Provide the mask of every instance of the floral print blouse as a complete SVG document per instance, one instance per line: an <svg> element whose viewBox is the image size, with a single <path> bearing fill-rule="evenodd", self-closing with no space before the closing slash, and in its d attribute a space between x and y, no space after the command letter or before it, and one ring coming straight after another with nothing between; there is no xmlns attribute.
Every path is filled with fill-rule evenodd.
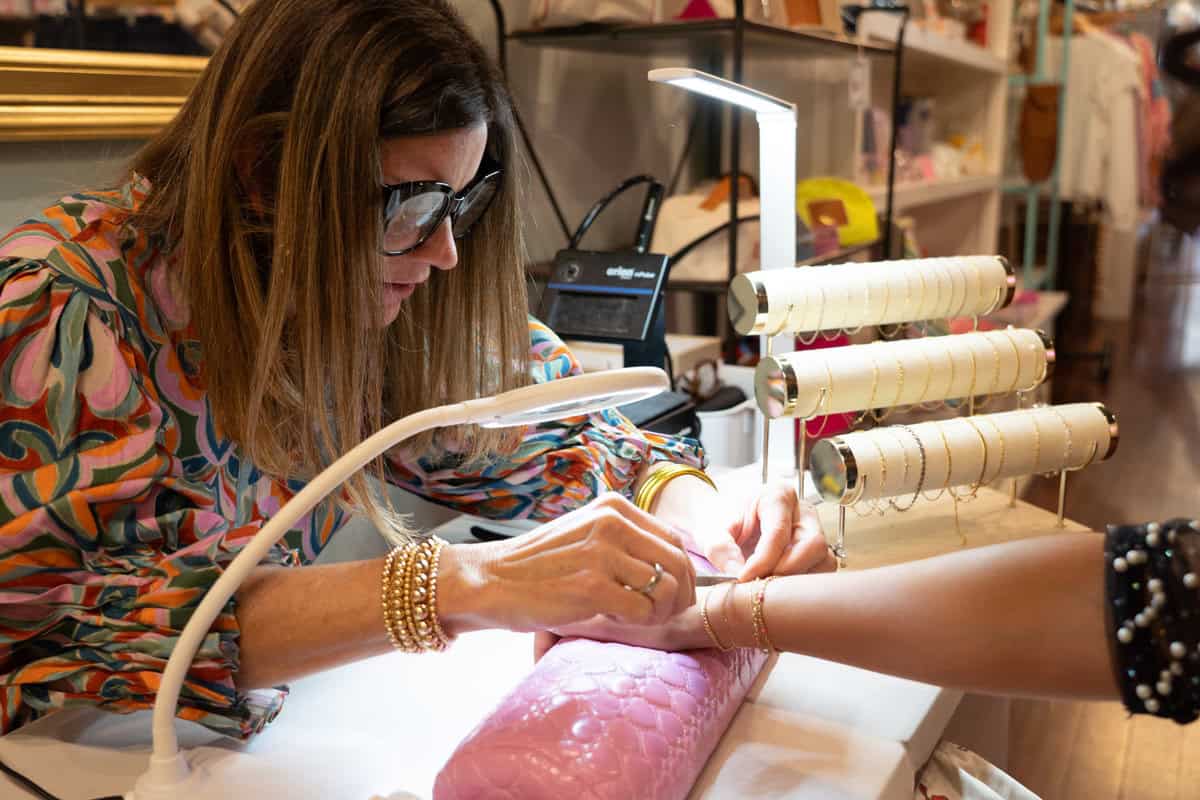
<svg viewBox="0 0 1200 800"><path fill-rule="evenodd" d="M115 190L68 196L0 239L0 733L56 710L88 705L123 712L151 707L161 673L182 628L202 596L253 533L304 484L263 474L241 456L235 443L217 437L198 370L199 350L183 310L168 288L168 263L157 242L133 229L125 218L144 198L147 186L136 178ZM533 427L516 453L481 472L466 472L432 458L389 457L390 481L430 500L490 518L554 518L608 489L628 492L640 465L665 459L699 465L703 459L697 442L642 432L610 410ZM239 628L232 600L210 630L187 676L178 715L243 739L258 731L276 715L287 689L237 692ZM268 559L284 565L309 564L346 520L337 508L318 508L294 528ZM534 380L546 381L579 372L579 365L552 331L530 319Z"/></svg>

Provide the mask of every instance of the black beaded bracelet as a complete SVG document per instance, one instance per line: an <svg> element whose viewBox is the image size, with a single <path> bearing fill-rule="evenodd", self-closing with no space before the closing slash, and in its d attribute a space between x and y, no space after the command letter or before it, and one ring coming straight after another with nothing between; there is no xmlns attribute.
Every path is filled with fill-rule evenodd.
<svg viewBox="0 0 1200 800"><path fill-rule="evenodd" d="M1200 591L1200 579L1192 570L1192 564L1200 564L1200 525L1197 521L1175 520L1135 526L1108 526L1105 551L1108 622L1115 672L1125 706L1132 714L1147 713L1188 723L1200 716Z"/></svg>

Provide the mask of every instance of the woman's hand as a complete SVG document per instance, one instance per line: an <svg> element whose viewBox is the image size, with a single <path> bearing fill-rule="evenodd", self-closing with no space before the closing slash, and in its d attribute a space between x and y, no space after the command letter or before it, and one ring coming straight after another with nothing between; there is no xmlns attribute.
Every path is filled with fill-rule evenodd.
<svg viewBox="0 0 1200 800"><path fill-rule="evenodd" d="M644 647L669 651L676 651L712 648L713 644L703 627L698 604L658 625L630 625L605 617L597 617L550 631L539 632L535 638L535 661L539 659L563 637L576 637L629 644ZM701 589L697 603L704 603L704 595L712 589Z"/></svg>
<svg viewBox="0 0 1200 800"><path fill-rule="evenodd" d="M521 632L560 628L601 616L623 623L639 625L660 624L695 603L694 571L679 538L667 526L617 494L608 494L523 536L507 541L446 547L443 552L438 583L439 618L449 634L484 628L502 628ZM661 575L656 578L655 563L661 565Z"/></svg>
<svg viewBox="0 0 1200 800"><path fill-rule="evenodd" d="M836 561L826 542L815 507L798 499L794 486L789 482L777 482L764 487L739 516L731 520L726 529L729 536L746 556L745 562L737 572L740 581L769 576L832 571L836 569Z"/></svg>

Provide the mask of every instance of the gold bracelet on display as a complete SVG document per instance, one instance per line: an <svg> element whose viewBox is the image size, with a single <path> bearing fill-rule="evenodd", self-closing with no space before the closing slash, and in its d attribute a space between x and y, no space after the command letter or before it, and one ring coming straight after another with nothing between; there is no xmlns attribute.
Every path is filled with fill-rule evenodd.
<svg viewBox="0 0 1200 800"><path fill-rule="evenodd" d="M926 376L924 385L919 396L913 403L919 406L923 404L928 393L931 384L933 369L932 363L928 355L923 348L918 347L917 352L921 355L924 360L926 369Z"/></svg>
<svg viewBox="0 0 1200 800"><path fill-rule="evenodd" d="M896 393L892 403L893 408L900 406L900 399L903 393L905 381L905 372L903 364L900 358L894 355L897 368L898 382Z"/></svg>
<svg viewBox="0 0 1200 800"><path fill-rule="evenodd" d="M679 464L668 464L663 466L657 466L645 479L639 488L634 499L634 504L640 509L649 513L655 499L666 483L678 477L686 475L691 475L700 479L716 490L716 485L706 473L697 468Z"/></svg>
<svg viewBox="0 0 1200 800"><path fill-rule="evenodd" d="M974 484L968 487L966 498L975 499L979 488L985 483L988 467L989 453L989 449L986 438L975 423L971 417L960 418L967 423L978 437L981 444L982 454L982 464L980 473L978 478Z"/></svg>
<svg viewBox="0 0 1200 800"><path fill-rule="evenodd" d="M1058 419L1063 424L1065 435L1065 445L1063 457L1063 464L1060 469L1070 469L1073 452L1072 429L1071 425L1064 415L1054 406L1047 407Z"/></svg>
<svg viewBox="0 0 1200 800"><path fill-rule="evenodd" d="M394 647L408 653L445 650L452 640L443 630L438 619L437 596L438 571L441 553L446 543L442 539L432 538L394 548L386 558L382 575L381 600L385 624L389 639Z"/></svg>
<svg viewBox="0 0 1200 800"><path fill-rule="evenodd" d="M987 394L992 395L999 393L999 379L1001 368L1001 355L999 349L991 337L986 337L985 340L993 350L994 358L994 366L991 384Z"/></svg>
<svg viewBox="0 0 1200 800"><path fill-rule="evenodd" d="M1015 390L1020 378L1021 368L1021 354L1012 334L1012 326L1004 331L1006 339L1014 352L1015 363L1013 380L1006 391L1006 394L1012 394Z"/></svg>
<svg viewBox="0 0 1200 800"><path fill-rule="evenodd" d="M912 509L920 497L923 488L927 466L927 459L923 443L917 434L909 426L900 425L891 427L892 431L901 430L907 432L913 439L917 446L920 458L920 470L916 488L913 496L907 506L901 506L893 499L888 502L896 512L904 512ZM898 440L905 453L905 483L907 483L908 463L908 452L902 441Z"/></svg>

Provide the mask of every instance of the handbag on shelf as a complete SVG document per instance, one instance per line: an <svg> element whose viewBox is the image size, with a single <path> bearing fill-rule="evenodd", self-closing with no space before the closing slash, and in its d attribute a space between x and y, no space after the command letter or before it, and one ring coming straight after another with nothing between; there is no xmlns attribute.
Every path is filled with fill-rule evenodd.
<svg viewBox="0 0 1200 800"><path fill-rule="evenodd" d="M534 0L530 3L532 28L562 27L592 23L648 23L661 21L663 0Z"/></svg>
<svg viewBox="0 0 1200 800"><path fill-rule="evenodd" d="M705 184L692 193L669 197L662 203L651 247L652 252L667 254L672 259L669 282L694 281L718 283L729 281L729 260L728 240L730 179L726 177L713 184ZM757 187L749 177L743 175L739 182L738 225L738 273L758 269L760 228L757 217L760 211Z"/></svg>
<svg viewBox="0 0 1200 800"><path fill-rule="evenodd" d="M1052 84L1028 86L1023 103L1019 127L1019 133L1023 173L1030 182L1044 181L1052 174L1056 159L1057 136L1060 86Z"/></svg>
<svg viewBox="0 0 1200 800"><path fill-rule="evenodd" d="M530 24L534 29L580 25L589 23L610 24L645 24L680 19L697 19L731 17L735 14L735 0L531 0ZM745 19L783 25L788 24L787 8L782 0L747 0L744 5Z"/></svg>

